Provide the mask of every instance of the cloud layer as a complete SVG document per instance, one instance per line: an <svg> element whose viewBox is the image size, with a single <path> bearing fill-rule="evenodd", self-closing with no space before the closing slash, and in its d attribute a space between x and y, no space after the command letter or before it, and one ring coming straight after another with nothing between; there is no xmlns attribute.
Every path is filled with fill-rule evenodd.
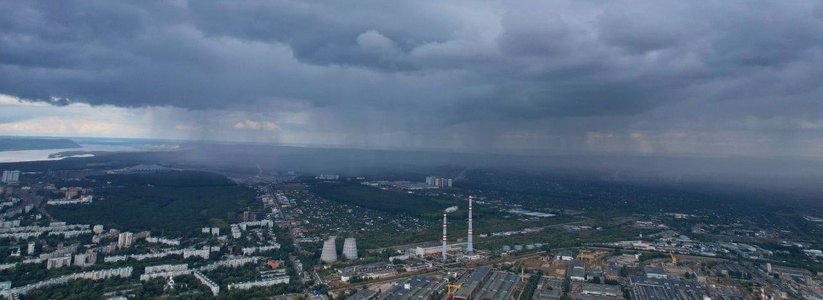
<svg viewBox="0 0 823 300"><path fill-rule="evenodd" d="M823 5L818 1L589 1L406 1L402 2L208 1L151 2L115 1L7 1L0 4L0 94L59 105L82 103L129 108L167 107L189 123L179 126L196 131L190 138L200 138L216 128L269 134L265 140L358 146L504 150L595 151L646 153L702 153L823 156L810 146L823 144L818 137L823 119L823 21ZM10 123L37 117L10 114L0 112L0 122ZM157 120L158 128L174 123Z"/></svg>

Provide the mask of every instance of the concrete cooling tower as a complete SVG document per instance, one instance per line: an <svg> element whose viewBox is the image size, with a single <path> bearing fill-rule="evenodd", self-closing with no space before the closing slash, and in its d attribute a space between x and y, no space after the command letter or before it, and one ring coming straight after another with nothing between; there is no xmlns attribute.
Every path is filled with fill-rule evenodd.
<svg viewBox="0 0 823 300"><path fill-rule="evenodd" d="M337 254L336 250L335 237L333 236L324 242L321 254L321 260L327 263L333 263L337 261Z"/></svg>
<svg viewBox="0 0 823 300"><path fill-rule="evenodd" d="M357 259L357 252L356 239L354 238L347 238L344 240L343 251L343 256L350 260Z"/></svg>

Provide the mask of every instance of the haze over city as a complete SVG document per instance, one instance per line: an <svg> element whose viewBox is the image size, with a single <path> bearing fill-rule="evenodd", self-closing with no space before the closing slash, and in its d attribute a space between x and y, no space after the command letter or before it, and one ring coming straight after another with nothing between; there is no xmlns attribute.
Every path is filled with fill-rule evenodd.
<svg viewBox="0 0 823 300"><path fill-rule="evenodd" d="M0 299L68 299L485 300L746 300L823 299L823 67L823 1L707 1L635 0L273 1L251 0L85 1L0 0Z"/></svg>
<svg viewBox="0 0 823 300"><path fill-rule="evenodd" d="M336 3L292 1L180 1L154 2L89 1L85 2L3 1L0 30L0 133L7 135L128 137L197 140L240 141L363 148L430 149L466 152L539 153L599 153L820 158L823 153L823 103L821 99L823 10L819 1L772 2L768 1L464 1L432 2L428 1Z"/></svg>

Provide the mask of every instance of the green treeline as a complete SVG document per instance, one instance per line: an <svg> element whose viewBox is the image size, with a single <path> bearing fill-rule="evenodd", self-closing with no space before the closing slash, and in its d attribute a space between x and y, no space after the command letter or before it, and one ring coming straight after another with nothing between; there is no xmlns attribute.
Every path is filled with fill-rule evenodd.
<svg viewBox="0 0 823 300"><path fill-rule="evenodd" d="M536 275L534 275L530 276L529 280L524 287L522 292L520 295L519 299L522 300L531 300L537 287L539 280L542 275L542 272L540 272Z"/></svg>

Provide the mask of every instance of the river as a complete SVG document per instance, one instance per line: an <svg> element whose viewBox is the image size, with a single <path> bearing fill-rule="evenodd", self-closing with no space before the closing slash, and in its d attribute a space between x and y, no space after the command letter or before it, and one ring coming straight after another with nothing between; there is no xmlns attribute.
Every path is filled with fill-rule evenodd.
<svg viewBox="0 0 823 300"><path fill-rule="evenodd" d="M0 163L22 162L37 161L59 160L66 157L49 158L49 155L56 153L68 151L99 151L122 152L129 152L142 151L133 147L125 146L97 145L93 144L81 144L81 148L58 149L40 150L0 151ZM82 154L80 155L67 156L70 157L90 157L94 154Z"/></svg>

